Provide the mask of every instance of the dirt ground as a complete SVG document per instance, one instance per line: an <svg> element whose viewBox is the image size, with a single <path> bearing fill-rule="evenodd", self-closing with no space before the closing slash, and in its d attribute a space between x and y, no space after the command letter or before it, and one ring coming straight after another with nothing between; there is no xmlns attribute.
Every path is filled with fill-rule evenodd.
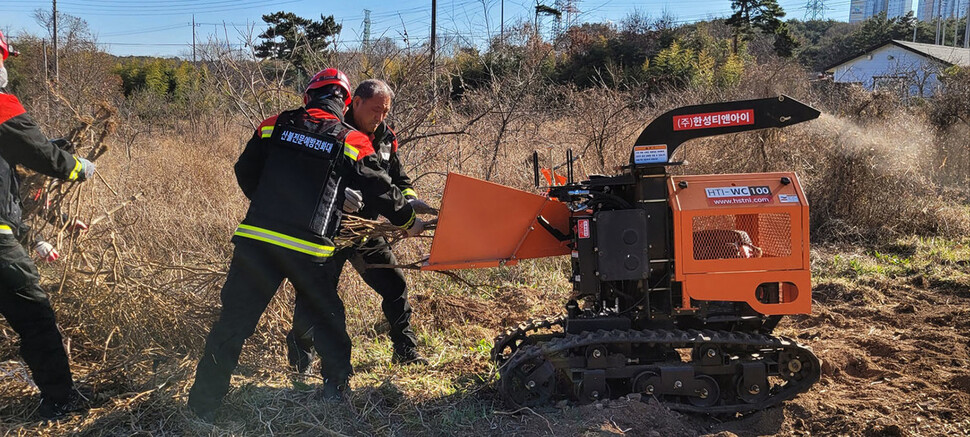
<svg viewBox="0 0 970 437"><path fill-rule="evenodd" d="M741 417L712 417L680 414L668 410L650 399L640 402L622 399L598 405L520 412L492 429L491 435L561 435L712 436L813 435L905 436L970 435L970 264L967 242L948 243L943 247L917 239L885 247L865 249L853 246L823 247L813 253L815 267L813 315L787 318L775 333L794 338L811 347L822 361L822 379L812 389L779 407Z"/></svg>
<svg viewBox="0 0 970 437"><path fill-rule="evenodd" d="M794 337L811 347L823 362L821 381L809 391L779 407L737 418L718 418L680 415L651 403L614 402L603 406L587 406L537 417L521 416L527 434L672 436L845 435L870 436L937 436L970 435L970 258L958 255L949 260L925 259L921 266L912 247L890 248L902 253L878 254L885 263L867 264L862 249L841 247L818 250L819 267L830 269L815 276L813 315L787 319L778 329L778 334ZM879 271L880 264L901 264L900 259L912 259L905 268ZM839 260L860 260L840 270Z"/></svg>
<svg viewBox="0 0 970 437"><path fill-rule="evenodd" d="M510 411L498 400L493 367L488 364L488 341L503 328L523 319L557 311L561 297L542 287L504 287L480 294L447 293L441 290L414 293L413 298L422 345L433 364L411 368L387 365L390 347L379 324L356 329L354 361L358 371L349 401L332 405L315 398L313 388L321 382L311 377L298 382L284 370L278 327L249 341L229 394L213 425L201 422L185 409L185 398L197 358L193 351L157 351L115 362L107 355L75 364L75 375L95 385L101 394L90 412L55 423L38 423L32 415L37 397L17 359L13 334L7 330L0 338L0 435L299 435L668 436L847 435L856 436L970 436L970 241L937 243L913 239L887 247L820 247L813 251L814 314L787 318L775 332L809 345L823 361L821 381L808 392L778 407L740 417L714 417L674 413L652 399L636 395L592 405L555 405L545 408ZM441 285L436 279L414 278L419 290L425 281ZM362 300L360 306L374 306L376 301ZM557 266L545 266L550 278ZM370 315L377 308L360 309Z"/></svg>

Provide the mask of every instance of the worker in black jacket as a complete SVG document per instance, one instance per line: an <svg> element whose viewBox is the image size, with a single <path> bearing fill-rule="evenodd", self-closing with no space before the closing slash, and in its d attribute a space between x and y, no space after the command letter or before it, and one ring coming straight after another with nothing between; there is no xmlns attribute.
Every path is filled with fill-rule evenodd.
<svg viewBox="0 0 970 437"><path fill-rule="evenodd" d="M365 242L359 247L349 247L336 254L331 262L342 264L349 259L366 284L382 296L382 310L390 326L389 334L393 345L392 362L405 364L427 364L427 360L420 355L417 349L417 340L410 323L412 309L408 301L406 281L401 268L367 268L368 265L394 265L398 262L384 238L374 238ZM393 184L399 188L418 214L436 212L424 202L418 199L410 179L404 170L398 152L398 143L395 133L383 122L390 109L394 93L385 82L375 79L369 79L360 83L355 90L351 106L346 115L347 123L369 136L381 167L387 171ZM300 373L306 372L311 365L313 341L312 314L309 307L298 297L295 305L293 327L287 336L288 361ZM379 214L372 205L353 200L361 198L350 193L345 212L354 213L366 219L376 219Z"/></svg>
<svg viewBox="0 0 970 437"><path fill-rule="evenodd" d="M4 92L7 82L7 73L4 63L9 55L17 55L0 32L0 133L0 312L21 338L20 353L41 393L41 403L37 414L46 419L55 418L80 407L78 395L75 390L67 356L48 296L40 286L38 270L16 237L25 231L22 221L22 208L19 193L19 181L14 167L19 165L49 176L72 181L82 181L92 177L95 168L94 164L83 158L76 157L52 144L34 122L16 97Z"/></svg>
<svg viewBox="0 0 970 437"><path fill-rule="evenodd" d="M337 293L337 274L341 265L327 261L334 255L333 239L339 227L347 184L358 187L364 199L392 223L405 229L412 235L420 233L424 225L381 167L368 137L342 123L344 109L350 101L349 81L342 72L329 67L312 78L304 94L305 106L267 119L259 126L235 165L235 173L240 187L251 202L246 216L234 234L235 251L221 296L222 310L208 337L187 405L202 419L210 420L228 390L232 371L236 367L244 340L252 335L260 317L284 278L291 280L299 298L313 310L314 345L321 358L324 382L323 395L329 399L339 399L353 371L350 360L351 342L346 330L343 303Z"/></svg>

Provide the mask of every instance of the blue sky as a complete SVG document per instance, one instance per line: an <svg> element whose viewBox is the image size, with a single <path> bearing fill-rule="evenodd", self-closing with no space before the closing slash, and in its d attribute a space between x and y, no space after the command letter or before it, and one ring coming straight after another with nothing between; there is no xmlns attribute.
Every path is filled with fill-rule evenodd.
<svg viewBox="0 0 970 437"><path fill-rule="evenodd" d="M192 17L195 13L197 39L202 40L214 38L236 44L241 43L247 27L255 26L257 33L263 29L261 15L283 10L305 17L319 19L320 14L332 15L344 26L339 38L343 46L359 45L363 34L364 8L371 11L371 37L387 36L402 43L406 37L413 45L428 39L431 17L431 0L371 1L279 0L275 1L237 0L58 0L58 11L82 18L87 22L107 51L120 55L191 56ZM730 15L730 0L705 1L699 0L658 0L640 1L576 0L579 12L574 19L580 22L619 21L636 9L655 17L666 11L681 23ZM438 0L438 33L444 35L458 34L478 43L499 32L501 0ZM52 1L0 0L0 30L14 37L23 32L40 35L46 32L33 20L33 10L51 8ZM535 0L504 0L506 27L517 21L531 19ZM825 0L827 18L847 21L849 0ZM789 17L803 19L807 0L779 0ZM542 0L546 4L554 5L554 0Z"/></svg>

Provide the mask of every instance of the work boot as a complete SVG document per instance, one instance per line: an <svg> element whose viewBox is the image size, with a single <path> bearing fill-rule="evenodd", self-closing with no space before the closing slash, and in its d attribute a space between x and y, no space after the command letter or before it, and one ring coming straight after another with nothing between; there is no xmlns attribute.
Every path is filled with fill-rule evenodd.
<svg viewBox="0 0 970 437"><path fill-rule="evenodd" d="M416 348L405 348L400 351L396 347L392 357L392 361L394 364L409 365L428 365L429 361L418 352Z"/></svg>
<svg viewBox="0 0 970 437"><path fill-rule="evenodd" d="M349 392L349 383L347 380L327 379L324 384L322 391L320 393L320 397L327 402L337 402L343 400L344 396Z"/></svg>
<svg viewBox="0 0 970 437"><path fill-rule="evenodd" d="M200 420L210 424L214 422L215 415L216 411L219 407L219 402L215 403L200 401L201 396L193 396L190 392L190 395L187 404L188 409Z"/></svg>
<svg viewBox="0 0 970 437"><path fill-rule="evenodd" d="M194 407L190 403L189 408L198 419L204 422L211 424L214 422L215 416L215 410L205 410L200 408Z"/></svg>
<svg viewBox="0 0 970 437"><path fill-rule="evenodd" d="M90 393L85 394L80 392L72 387L66 400L58 401L42 396L37 412L41 419L48 421L61 419L72 413L85 412L88 408L88 402L90 398Z"/></svg>

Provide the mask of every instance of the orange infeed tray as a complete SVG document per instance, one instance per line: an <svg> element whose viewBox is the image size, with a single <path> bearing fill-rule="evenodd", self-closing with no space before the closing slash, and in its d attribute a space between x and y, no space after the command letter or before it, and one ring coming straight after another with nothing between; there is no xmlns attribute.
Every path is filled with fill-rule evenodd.
<svg viewBox="0 0 970 437"><path fill-rule="evenodd" d="M796 314L809 313L811 309L808 204L794 173L747 174L675 176L669 178L670 205L673 216L676 272L674 279L681 282L684 292L683 308L690 308L690 299L701 301L740 301L749 303L755 310L767 314Z"/></svg>
<svg viewBox="0 0 970 437"><path fill-rule="evenodd" d="M455 173L449 173L447 179L429 259L421 270L444 270L492 267L515 264L521 259L568 255L570 251L566 242L560 242L538 223L538 216L542 216L555 228L568 236L570 212L564 204L553 199Z"/></svg>

